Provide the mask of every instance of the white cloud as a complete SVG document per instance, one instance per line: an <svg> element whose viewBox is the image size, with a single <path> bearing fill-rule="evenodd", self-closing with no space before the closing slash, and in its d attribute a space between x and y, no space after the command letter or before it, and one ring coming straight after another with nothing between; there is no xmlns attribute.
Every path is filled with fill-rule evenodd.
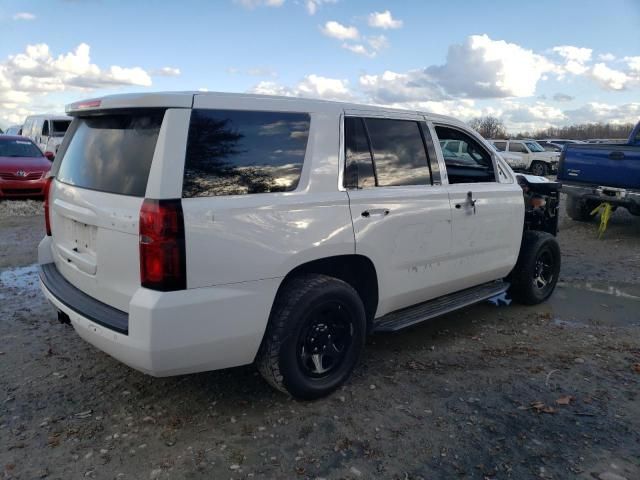
<svg viewBox="0 0 640 480"><path fill-rule="evenodd" d="M284 4L285 0L232 0L237 4L238 4L247 9L254 9L258 7L280 7Z"/></svg>
<svg viewBox="0 0 640 480"><path fill-rule="evenodd" d="M616 56L610 53L605 53L603 54L599 54L598 57L599 60L609 62L616 60Z"/></svg>
<svg viewBox="0 0 640 480"><path fill-rule="evenodd" d="M91 62L89 45L82 43L70 52L54 56L46 44L28 45L23 52L8 57L4 62L0 62L0 120L14 123L17 115L24 119L24 114L39 110L44 103L43 99L51 92L61 92L71 90L90 90L98 88L110 88L122 86L150 86L152 82L149 73L139 67L124 67L115 65L102 68ZM62 105L55 105L56 109L61 109Z"/></svg>
<svg viewBox="0 0 640 480"><path fill-rule="evenodd" d="M168 67L163 67L159 69L155 70L151 72L151 75L158 76L177 76L181 75L181 72L179 68L171 67L166 66Z"/></svg>
<svg viewBox="0 0 640 480"><path fill-rule="evenodd" d="M376 57L378 52L388 47L388 41L384 35L366 37L366 43L370 46L368 47L363 44L359 43L360 44L343 43L341 47L353 52L354 53L372 58Z"/></svg>
<svg viewBox="0 0 640 480"><path fill-rule="evenodd" d="M353 99L353 96L349 89L347 80L324 77L312 74L307 76L294 87L287 87L274 82L266 81L261 82L250 90L251 93L316 98L332 100L340 100L344 101Z"/></svg>
<svg viewBox="0 0 640 480"><path fill-rule="evenodd" d="M586 72L588 68L585 64L590 61L593 53L592 49L565 45L555 47L551 50L561 56L565 61L564 70L575 75L580 75Z"/></svg>
<svg viewBox="0 0 640 480"><path fill-rule="evenodd" d="M612 90L624 90L632 79L626 73L616 70L610 68L603 63L596 63L590 71L590 76L605 89Z"/></svg>
<svg viewBox="0 0 640 480"><path fill-rule="evenodd" d="M625 56L624 59L630 69L634 72L640 74L640 56Z"/></svg>
<svg viewBox="0 0 640 480"><path fill-rule="evenodd" d="M618 105L614 105L596 102L591 102L575 110L570 110L565 112L569 120L567 123L594 123L598 122L620 124L631 123L635 124L640 116L640 103L636 102Z"/></svg>
<svg viewBox="0 0 640 480"><path fill-rule="evenodd" d="M561 102L568 102L576 98L572 96L567 94L561 93L557 93L552 96L554 101Z"/></svg>
<svg viewBox="0 0 640 480"><path fill-rule="evenodd" d="M440 84L451 94L475 98L492 97L525 97L534 95L538 81L548 72L555 71L557 67L544 57L515 44L499 40L493 40L486 35L473 35L462 45L453 45L449 47L446 64L439 66L433 66L426 69L425 73Z"/></svg>
<svg viewBox="0 0 640 480"><path fill-rule="evenodd" d="M399 73L391 71L386 71L380 75L364 75L360 76L359 81L360 87L369 97L374 103L383 104L398 104L412 102L419 102L439 100L444 100L446 96L441 87L436 83L422 70L414 70L406 73Z"/></svg>
<svg viewBox="0 0 640 480"><path fill-rule="evenodd" d="M334 21L327 21L321 30L324 35L337 39L342 40L357 40L359 37L359 33L356 27L343 25L338 22Z"/></svg>
<svg viewBox="0 0 640 480"><path fill-rule="evenodd" d="M27 21L31 21L36 19L36 17L34 14L27 12L21 12L14 14L12 17L13 20L18 20L16 21L22 20Z"/></svg>
<svg viewBox="0 0 640 480"><path fill-rule="evenodd" d="M315 15L315 14L320 7L324 4L332 4L337 2L337 0L306 0L305 4L307 11L310 15Z"/></svg>
<svg viewBox="0 0 640 480"><path fill-rule="evenodd" d="M367 49L363 44L353 44L343 43L342 48L349 50L354 53L372 58L376 56L376 51Z"/></svg>
<svg viewBox="0 0 640 480"><path fill-rule="evenodd" d="M388 9L383 12L375 12L371 13L368 17L368 22L369 26L376 28L387 29L394 29L401 28L403 24L403 20L398 20L393 18L391 13Z"/></svg>

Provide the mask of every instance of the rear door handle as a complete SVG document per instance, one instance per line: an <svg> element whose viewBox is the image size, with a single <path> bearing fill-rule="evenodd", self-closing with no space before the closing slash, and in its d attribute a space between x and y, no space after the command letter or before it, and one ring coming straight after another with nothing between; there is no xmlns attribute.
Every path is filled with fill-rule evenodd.
<svg viewBox="0 0 640 480"><path fill-rule="evenodd" d="M366 210L361 213L361 216L365 218L369 218L375 216L386 216L390 213L390 209L373 209L369 210Z"/></svg>
<svg viewBox="0 0 640 480"><path fill-rule="evenodd" d="M609 154L609 158L617 160L618 159L624 159L625 157L625 156L624 152L618 151L614 151Z"/></svg>

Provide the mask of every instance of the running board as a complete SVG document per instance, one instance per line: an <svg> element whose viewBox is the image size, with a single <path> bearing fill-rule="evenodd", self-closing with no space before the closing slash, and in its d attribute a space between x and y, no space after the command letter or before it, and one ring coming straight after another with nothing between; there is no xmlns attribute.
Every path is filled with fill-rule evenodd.
<svg viewBox="0 0 640 480"><path fill-rule="evenodd" d="M498 295L502 294L508 290L510 284L504 281L495 281L447 295L419 304L415 306L392 312L378 319L374 323L373 332L394 332L433 318L488 299Z"/></svg>

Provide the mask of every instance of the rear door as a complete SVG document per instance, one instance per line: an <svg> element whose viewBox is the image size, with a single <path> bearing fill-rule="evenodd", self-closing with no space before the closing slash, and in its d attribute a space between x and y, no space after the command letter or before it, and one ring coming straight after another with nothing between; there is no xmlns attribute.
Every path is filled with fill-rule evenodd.
<svg viewBox="0 0 640 480"><path fill-rule="evenodd" d="M509 172L500 171L493 154L476 138L469 132L458 126L438 123L434 125L439 142L450 140L460 141L462 145L459 154L454 156L446 150L440 150L445 166L449 185L448 189L452 208L452 253L456 267L452 273L456 279L456 291L506 276L516 262L523 230L524 214L524 203L522 191Z"/></svg>
<svg viewBox="0 0 640 480"><path fill-rule="evenodd" d="M345 162L345 186L348 192L356 242L356 253L371 258L378 272L379 300L377 316L439 296L447 292L451 262L451 211L446 187L441 184L438 165L432 140L424 122L419 117L402 119L357 115L347 113L344 120Z"/></svg>
<svg viewBox="0 0 640 480"><path fill-rule="evenodd" d="M57 268L68 281L87 294L122 311L128 311L130 298L140 286L138 232L139 212L146 193L151 167L165 117L170 118L170 112L163 109L137 109L126 112L110 113L104 110L101 115L81 117L74 120L52 170L56 178L52 185L51 197L52 254Z"/></svg>

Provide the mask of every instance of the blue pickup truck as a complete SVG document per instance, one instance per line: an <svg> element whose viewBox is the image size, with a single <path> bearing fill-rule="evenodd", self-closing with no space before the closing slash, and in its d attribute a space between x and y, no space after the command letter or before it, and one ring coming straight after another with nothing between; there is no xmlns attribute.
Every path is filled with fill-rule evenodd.
<svg viewBox="0 0 640 480"><path fill-rule="evenodd" d="M590 212L602 202L608 202L615 207L624 207L634 215L640 215L640 121L632 131L626 144L568 144L564 147L560 157L558 169L558 179L562 184L562 190L567 196L567 213L573 220L586 221L592 218Z"/></svg>

